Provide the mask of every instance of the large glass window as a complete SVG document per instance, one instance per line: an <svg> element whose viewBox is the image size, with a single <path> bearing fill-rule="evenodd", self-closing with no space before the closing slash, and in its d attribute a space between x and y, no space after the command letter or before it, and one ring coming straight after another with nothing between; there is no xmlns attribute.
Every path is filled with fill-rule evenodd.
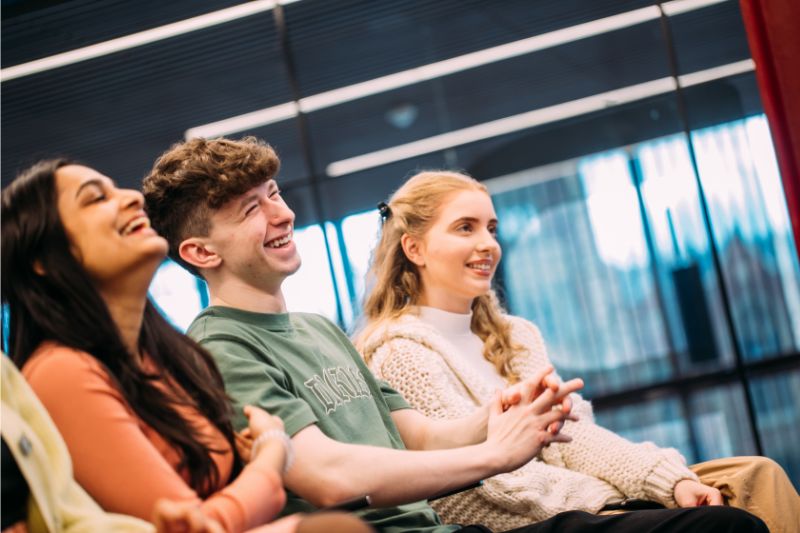
<svg viewBox="0 0 800 533"><path fill-rule="evenodd" d="M377 240L379 236L380 218L376 210L372 210L347 217L341 222L341 229L346 245L347 255L342 259L347 263L350 274L353 280L353 300L358 313L363 302L367 280L367 273L372 252L377 244Z"/></svg>
<svg viewBox="0 0 800 533"><path fill-rule="evenodd" d="M176 328L185 332L198 313L208 305L208 297L205 283L171 260L166 260L158 269L149 289L150 296L160 310Z"/></svg>
<svg viewBox="0 0 800 533"><path fill-rule="evenodd" d="M703 370L733 364L729 333L718 289L723 281L736 297L731 300L733 326L746 357L755 358L798 350L798 307L800 272L773 156L763 116L698 130L693 134L703 189L709 205L711 229L722 260L724 280L718 280L712 264L709 239L685 140L680 136L672 136L488 181L501 221L500 238L504 248L504 295L512 312L528 317L540 326L550 346L551 358L568 375L584 375L593 394L668 377L680 369ZM756 153L749 146L763 147Z"/></svg>

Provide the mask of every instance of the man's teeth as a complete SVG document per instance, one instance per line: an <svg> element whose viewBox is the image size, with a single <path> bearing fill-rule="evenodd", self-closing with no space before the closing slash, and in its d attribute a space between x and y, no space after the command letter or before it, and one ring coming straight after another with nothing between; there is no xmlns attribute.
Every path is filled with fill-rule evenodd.
<svg viewBox="0 0 800 533"><path fill-rule="evenodd" d="M293 234L289 234L281 238L271 241L267 242L267 246L271 248L277 248L283 246L287 244L291 241L292 235Z"/></svg>
<svg viewBox="0 0 800 533"><path fill-rule="evenodd" d="M150 222L148 218L144 217L140 217L129 223L123 230L122 235L126 236L136 231L141 229L150 227Z"/></svg>

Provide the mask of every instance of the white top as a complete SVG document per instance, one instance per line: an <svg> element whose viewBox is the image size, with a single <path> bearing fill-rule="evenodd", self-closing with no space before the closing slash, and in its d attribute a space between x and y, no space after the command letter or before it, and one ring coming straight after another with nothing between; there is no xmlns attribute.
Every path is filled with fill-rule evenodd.
<svg viewBox="0 0 800 533"><path fill-rule="evenodd" d="M484 342L470 329L472 313L463 314L446 311L436 308L424 306L419 306L419 318L424 322L432 326L447 340L458 349L459 355L477 373L490 381L493 388L504 389L507 385L492 363L486 360L483 355Z"/></svg>

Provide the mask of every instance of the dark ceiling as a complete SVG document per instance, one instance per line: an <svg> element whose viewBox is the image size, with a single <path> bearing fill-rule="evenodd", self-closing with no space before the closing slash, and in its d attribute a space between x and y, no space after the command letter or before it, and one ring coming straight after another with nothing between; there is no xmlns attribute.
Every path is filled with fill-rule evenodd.
<svg viewBox="0 0 800 533"><path fill-rule="evenodd" d="M23 167L41 157L66 155L85 161L127 186L136 187L156 156L182 137L189 128L517 40L652 5L647 0L416 0L304 0L284 6L286 39L283 43L273 12L268 11L198 31L2 83L2 181L4 185ZM669 75L668 48L658 19L633 26L355 100L234 135L255 134L274 144L284 160L281 181L301 221L337 217L370 207L414 168L454 166L475 171L480 179L682 130L671 94L382 166L339 178L328 178L324 171L331 162ZM138 32L240 3L221 0L2 2L2 68ZM679 70L684 74L749 58L737 1L730 0L670 18ZM751 72L688 89L690 120L696 125L734 118L761 109ZM413 110L411 122L399 128L386 118L396 108ZM319 192L321 214L311 201L314 189Z"/></svg>

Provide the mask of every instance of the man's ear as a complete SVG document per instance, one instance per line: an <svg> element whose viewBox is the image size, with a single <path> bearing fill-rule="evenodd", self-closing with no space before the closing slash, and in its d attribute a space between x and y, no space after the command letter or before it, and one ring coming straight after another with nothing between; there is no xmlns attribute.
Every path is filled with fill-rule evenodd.
<svg viewBox="0 0 800 533"><path fill-rule="evenodd" d="M424 248L423 244L417 239L406 233L404 233L401 238L401 245L405 255L411 262L419 267L425 266L424 256L423 252Z"/></svg>
<svg viewBox="0 0 800 533"><path fill-rule="evenodd" d="M199 269L210 269L218 267L222 261L221 257L216 253L213 246L205 242L200 238L192 237L181 242L178 251L181 258L188 263Z"/></svg>

